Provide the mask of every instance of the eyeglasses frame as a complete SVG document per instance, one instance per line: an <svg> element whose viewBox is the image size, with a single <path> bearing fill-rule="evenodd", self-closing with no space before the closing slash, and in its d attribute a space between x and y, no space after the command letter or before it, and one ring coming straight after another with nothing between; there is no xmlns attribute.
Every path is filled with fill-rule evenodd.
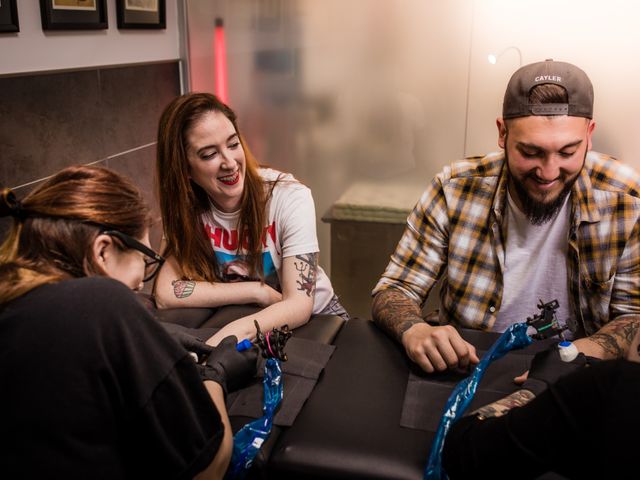
<svg viewBox="0 0 640 480"><path fill-rule="evenodd" d="M105 229L100 232L100 233L118 238L126 247L136 250L153 259L156 262L147 263L145 260L145 267L154 263L158 263L158 268L153 271L149 276L143 278L143 282L147 282L153 279L157 274L165 261L165 258L160 255L156 252L131 236L117 230Z"/></svg>

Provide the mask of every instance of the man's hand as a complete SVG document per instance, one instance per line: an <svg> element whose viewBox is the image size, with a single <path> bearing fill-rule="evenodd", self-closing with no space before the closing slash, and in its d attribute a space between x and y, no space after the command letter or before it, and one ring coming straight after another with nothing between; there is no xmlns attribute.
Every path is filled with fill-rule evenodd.
<svg viewBox="0 0 640 480"><path fill-rule="evenodd" d="M428 373L456 368L465 368L470 364L477 364L479 360L474 346L462 339L458 331L451 326L431 326L425 322L414 324L402 334L401 341L410 359L419 365L422 369Z"/></svg>

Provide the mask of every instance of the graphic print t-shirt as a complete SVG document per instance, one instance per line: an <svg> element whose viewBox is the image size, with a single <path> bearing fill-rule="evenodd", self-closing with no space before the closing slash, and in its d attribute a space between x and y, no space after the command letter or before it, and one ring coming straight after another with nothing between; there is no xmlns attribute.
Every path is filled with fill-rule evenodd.
<svg viewBox="0 0 640 480"><path fill-rule="evenodd" d="M292 175L282 173L272 169L260 169L260 175L267 181L277 181L267 205L268 214L267 221L263 231L263 268L266 284L281 292L282 258L319 252L317 239L315 209L311 192L307 187L297 182ZM240 212L224 213L212 205L210 211L204 214L202 218L206 233L210 239L219 264L223 281L228 282L260 280L256 276L250 277L244 249L239 247L238 222ZM316 277L316 289L313 313L321 312L334 295L329 279L319 266ZM304 285L305 279L303 274L300 280Z"/></svg>

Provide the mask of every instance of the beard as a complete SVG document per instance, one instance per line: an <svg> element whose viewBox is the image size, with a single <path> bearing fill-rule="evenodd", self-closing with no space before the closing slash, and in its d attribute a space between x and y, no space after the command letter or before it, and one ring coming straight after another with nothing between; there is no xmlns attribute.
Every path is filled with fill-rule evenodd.
<svg viewBox="0 0 640 480"><path fill-rule="evenodd" d="M550 221L556 215L563 205L584 166L587 151L585 154L581 169L573 177L569 177L561 171L558 180L564 184L564 187L555 199L547 202L545 194L541 201L530 195L524 183L527 179L531 179L535 180L537 177L534 170L529 171L521 178L516 177L510 170L507 151L504 152L508 170L524 213L532 225L540 226Z"/></svg>

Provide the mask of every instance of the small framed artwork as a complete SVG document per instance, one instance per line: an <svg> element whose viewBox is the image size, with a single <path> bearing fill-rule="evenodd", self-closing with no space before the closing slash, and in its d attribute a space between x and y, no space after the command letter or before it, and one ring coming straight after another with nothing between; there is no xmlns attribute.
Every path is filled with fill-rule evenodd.
<svg viewBox="0 0 640 480"><path fill-rule="evenodd" d="M116 0L117 12L118 29L166 29L166 11L165 0Z"/></svg>
<svg viewBox="0 0 640 480"><path fill-rule="evenodd" d="M43 30L68 30L91 29L107 29L108 27L106 0L40 0L42 26Z"/></svg>
<svg viewBox="0 0 640 480"><path fill-rule="evenodd" d="M0 33L11 32L19 32L19 27L17 7L17 0L0 0Z"/></svg>

